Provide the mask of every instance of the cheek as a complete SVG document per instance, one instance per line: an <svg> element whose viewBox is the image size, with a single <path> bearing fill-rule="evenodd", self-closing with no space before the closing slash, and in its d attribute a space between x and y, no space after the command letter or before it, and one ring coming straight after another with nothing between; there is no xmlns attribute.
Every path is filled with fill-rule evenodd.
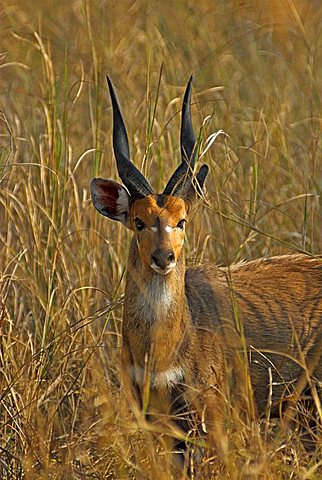
<svg viewBox="0 0 322 480"><path fill-rule="evenodd" d="M137 238L137 244L139 252L141 258L145 263L150 264L151 254L151 253L154 249L154 239L152 233L148 231L140 234Z"/></svg>
<svg viewBox="0 0 322 480"><path fill-rule="evenodd" d="M172 248L175 254L176 260L178 259L182 250L184 241L184 234L183 232L179 232L175 234L172 243Z"/></svg>

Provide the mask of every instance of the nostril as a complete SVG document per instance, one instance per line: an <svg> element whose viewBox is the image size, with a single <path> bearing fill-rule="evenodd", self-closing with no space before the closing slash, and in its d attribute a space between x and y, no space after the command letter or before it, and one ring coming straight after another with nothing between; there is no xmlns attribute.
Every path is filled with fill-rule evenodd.
<svg viewBox="0 0 322 480"><path fill-rule="evenodd" d="M175 256L173 251L171 250L166 250L156 249L151 255L151 262L156 266L164 270L168 267L175 262Z"/></svg>
<svg viewBox="0 0 322 480"><path fill-rule="evenodd" d="M159 264L158 257L156 255L152 254L151 257L152 261L155 265L160 266Z"/></svg>

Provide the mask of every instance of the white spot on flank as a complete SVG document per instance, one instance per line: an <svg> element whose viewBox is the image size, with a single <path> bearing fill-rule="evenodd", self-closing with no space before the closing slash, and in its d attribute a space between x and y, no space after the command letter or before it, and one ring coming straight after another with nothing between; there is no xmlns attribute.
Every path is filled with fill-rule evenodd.
<svg viewBox="0 0 322 480"><path fill-rule="evenodd" d="M161 372L150 372L151 386L156 387L171 387L175 385L181 381L184 377L184 371L182 367L173 367ZM144 368L132 366L129 369L129 374L132 380L136 382L140 387L148 377L148 375Z"/></svg>

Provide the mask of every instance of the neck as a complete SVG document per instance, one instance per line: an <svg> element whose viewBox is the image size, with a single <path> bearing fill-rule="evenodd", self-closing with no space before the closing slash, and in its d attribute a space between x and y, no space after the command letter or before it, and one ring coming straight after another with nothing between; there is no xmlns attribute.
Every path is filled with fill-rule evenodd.
<svg viewBox="0 0 322 480"><path fill-rule="evenodd" d="M185 294L185 267L184 254L179 257L176 267L168 274L164 276L158 274L141 260L139 254L135 239L132 239L129 258L125 297L123 328L127 335L132 332L136 339L136 343L140 343L141 357L153 353L153 357L159 360L153 364L167 363L179 349L190 321L190 315ZM159 370L164 370L168 367L159 365Z"/></svg>

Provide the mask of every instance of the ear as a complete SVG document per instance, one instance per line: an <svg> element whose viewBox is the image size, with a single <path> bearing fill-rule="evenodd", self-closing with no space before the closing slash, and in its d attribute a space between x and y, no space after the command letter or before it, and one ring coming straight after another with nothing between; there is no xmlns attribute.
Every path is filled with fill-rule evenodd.
<svg viewBox="0 0 322 480"><path fill-rule="evenodd" d="M207 176L209 170L208 166L204 164L205 165L202 165L197 174L195 178L193 179L188 191L184 198L188 203L188 204L192 205L198 198L199 197L203 195L204 188L204 183Z"/></svg>
<svg viewBox="0 0 322 480"><path fill-rule="evenodd" d="M94 178L91 182L90 186L92 202L96 209L103 215L114 220L122 222L127 227L129 227L129 213L131 201L131 197L123 186L112 180L98 178Z"/></svg>

